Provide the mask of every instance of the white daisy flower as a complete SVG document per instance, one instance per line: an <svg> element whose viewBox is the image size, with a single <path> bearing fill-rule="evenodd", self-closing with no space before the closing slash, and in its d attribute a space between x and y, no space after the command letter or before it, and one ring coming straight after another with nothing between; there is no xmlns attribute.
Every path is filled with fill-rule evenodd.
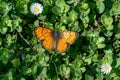
<svg viewBox="0 0 120 80"><path fill-rule="evenodd" d="M101 68L101 72L103 72L103 74L107 74L110 73L111 69L112 71L112 67L107 63L103 64L102 64Z"/></svg>
<svg viewBox="0 0 120 80"><path fill-rule="evenodd" d="M42 13L43 9L43 6L41 4L37 3L33 3L30 8L31 13L35 15L37 15L41 13Z"/></svg>

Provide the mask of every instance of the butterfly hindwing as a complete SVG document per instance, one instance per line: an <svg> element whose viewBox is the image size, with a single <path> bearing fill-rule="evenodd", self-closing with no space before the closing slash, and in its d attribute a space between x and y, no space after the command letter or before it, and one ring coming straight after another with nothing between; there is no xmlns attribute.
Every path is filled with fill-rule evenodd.
<svg viewBox="0 0 120 80"><path fill-rule="evenodd" d="M46 50L50 50L49 51L54 49L54 42L55 40L53 35L54 31L50 29L42 27L36 27L34 31L35 34L37 38L41 41L42 41L42 45Z"/></svg>
<svg viewBox="0 0 120 80"><path fill-rule="evenodd" d="M66 51L68 47L68 45L65 40L66 39L61 39L63 38L60 39L57 41L56 50L57 53L62 53Z"/></svg>
<svg viewBox="0 0 120 80"><path fill-rule="evenodd" d="M56 52L61 53L65 52L68 48L69 46L69 45L73 44L76 39L78 35L76 32L68 31L62 31L61 34L60 38L58 39L56 48Z"/></svg>

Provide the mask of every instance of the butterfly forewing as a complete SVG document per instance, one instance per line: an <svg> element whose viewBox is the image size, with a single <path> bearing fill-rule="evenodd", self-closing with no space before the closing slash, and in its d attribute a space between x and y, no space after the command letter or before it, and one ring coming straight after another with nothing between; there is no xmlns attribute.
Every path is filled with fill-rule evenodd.
<svg viewBox="0 0 120 80"><path fill-rule="evenodd" d="M72 44L73 44L78 36L78 33L70 31L63 31L62 33L62 37L64 37L65 38L67 43Z"/></svg>
<svg viewBox="0 0 120 80"><path fill-rule="evenodd" d="M53 35L54 31L50 29L41 27L36 27L34 31L35 34L38 39L42 41L42 45L46 50L50 50L49 51L54 49L54 42L55 40Z"/></svg>

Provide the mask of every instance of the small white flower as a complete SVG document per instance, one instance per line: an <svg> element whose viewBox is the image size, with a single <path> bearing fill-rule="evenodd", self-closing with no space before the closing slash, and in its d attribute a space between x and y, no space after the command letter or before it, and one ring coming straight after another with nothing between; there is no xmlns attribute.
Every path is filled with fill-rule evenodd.
<svg viewBox="0 0 120 80"><path fill-rule="evenodd" d="M42 13L43 9L43 6L42 5L38 3L35 3L31 5L30 10L32 14L37 15L41 13Z"/></svg>
<svg viewBox="0 0 120 80"><path fill-rule="evenodd" d="M112 71L112 67L107 63L103 64L102 64L101 68L101 72L103 72L103 74L107 74L110 73L111 69Z"/></svg>
<svg viewBox="0 0 120 80"><path fill-rule="evenodd" d="M61 55L65 55L67 53L61 53Z"/></svg>

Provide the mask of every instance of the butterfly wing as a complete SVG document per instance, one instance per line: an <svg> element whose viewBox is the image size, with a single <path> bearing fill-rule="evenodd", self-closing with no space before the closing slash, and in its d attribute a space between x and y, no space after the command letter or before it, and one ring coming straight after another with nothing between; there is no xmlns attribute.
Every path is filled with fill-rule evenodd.
<svg viewBox="0 0 120 80"><path fill-rule="evenodd" d="M34 30L34 32L37 38L42 41L42 45L45 49L50 51L54 49L54 42L55 40L53 35L54 31L50 29L42 27L36 27Z"/></svg>
<svg viewBox="0 0 120 80"><path fill-rule="evenodd" d="M68 48L69 45L73 44L76 39L78 35L76 32L68 31L63 31L62 33L61 31L60 40L59 38L57 42L56 51L57 53L61 53L65 52Z"/></svg>

